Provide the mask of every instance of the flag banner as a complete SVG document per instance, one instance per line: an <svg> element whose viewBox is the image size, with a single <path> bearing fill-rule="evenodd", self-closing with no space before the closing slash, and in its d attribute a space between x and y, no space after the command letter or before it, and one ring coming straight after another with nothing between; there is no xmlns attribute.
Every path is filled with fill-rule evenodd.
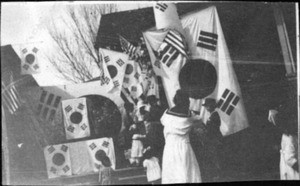
<svg viewBox="0 0 300 186"><path fill-rule="evenodd" d="M76 139L80 138L89 137L90 135L90 127L88 119L88 114L87 107L86 98L76 98L78 99L73 99L63 100L62 103L62 107L64 118L64 123L66 135L66 139Z"/></svg>
<svg viewBox="0 0 300 186"><path fill-rule="evenodd" d="M180 20L178 15L176 5L173 3L159 2L155 4L153 8L154 9L154 13L156 24L156 30L168 28L173 29L178 31L179 33L184 34L183 28L182 28Z"/></svg>
<svg viewBox="0 0 300 186"><path fill-rule="evenodd" d="M159 89L157 77L156 77L154 73L155 72L149 74L149 84L148 89L146 95L149 96L154 95L158 100L159 98Z"/></svg>
<svg viewBox="0 0 300 186"><path fill-rule="evenodd" d="M21 73L22 75L29 74L36 74L41 72L40 67L39 61L38 59L39 53L39 49L35 46L26 46L28 47L21 48Z"/></svg>
<svg viewBox="0 0 300 186"><path fill-rule="evenodd" d="M191 54L191 59L201 59L197 61L203 64L196 64L201 68L205 68L202 66L206 63L206 67L215 68L210 70L211 73L206 72L209 70L202 71L207 74L198 80L200 85L209 87L206 92L199 93L199 97L192 100L191 106L193 110L200 112L200 116L205 121L208 115L206 110L202 107L203 100L208 97L213 98L217 100L217 110L221 118L221 126L220 128L223 135L229 135L239 131L248 127L248 122L247 117L243 103L241 92L233 67L232 63L225 40L216 8L214 6L185 16L181 19L182 25L186 33L186 38ZM202 79L207 78L206 75L212 77L213 80L209 81ZM212 76L215 72L217 76ZM202 83L207 81L208 84ZM204 87L198 89L204 89ZM216 77L216 82L214 79Z"/></svg>
<svg viewBox="0 0 300 186"><path fill-rule="evenodd" d="M69 143L70 154L70 158L72 170L72 175L82 175L86 174L94 172L93 171L93 163L91 157L90 159L89 151L86 144L86 141L81 141L77 142Z"/></svg>
<svg viewBox="0 0 300 186"><path fill-rule="evenodd" d="M122 49L125 53L129 55L129 59L130 58L134 59L135 56L137 51L137 47L136 47L128 41L123 37L120 34L119 36L120 44Z"/></svg>
<svg viewBox="0 0 300 186"><path fill-rule="evenodd" d="M106 65L105 59L107 62L108 58L105 56L104 55L100 48L99 51L99 52L102 60L100 66L101 70L100 81L100 86L107 92L111 91L114 87L113 81L111 80L109 72L107 68L107 63Z"/></svg>
<svg viewBox="0 0 300 186"><path fill-rule="evenodd" d="M103 166L100 160L101 156L105 155L109 157L110 160L112 165L111 167L114 169L116 168L116 159L115 155L114 146L112 138L101 138L97 139L89 140L85 142L89 152L90 157L93 163L92 167L94 172L99 172L100 165L101 166Z"/></svg>
<svg viewBox="0 0 300 186"><path fill-rule="evenodd" d="M123 83L123 81L125 74L128 59L128 55L122 53L109 50L105 49L99 49L102 51L104 58L104 62L105 62L110 75L110 78L113 83L114 86L112 90L109 91L112 93L117 92L118 94L119 95L120 95Z"/></svg>
<svg viewBox="0 0 300 186"><path fill-rule="evenodd" d="M137 98L143 93L143 91L141 83L143 81L142 76L142 72L139 64L136 62L132 60L128 60L126 65L125 76L124 74L123 84L124 88L127 88L132 96L136 99Z"/></svg>
<svg viewBox="0 0 300 186"><path fill-rule="evenodd" d="M174 106L173 99L177 90L180 89L179 80L179 73L181 69L185 64L187 60L187 55L186 48L182 41L184 41L183 36L174 30L168 29L164 31L147 31L143 33L151 61L153 69L156 75L161 76L166 95L167 100L170 107Z"/></svg>
<svg viewBox="0 0 300 186"><path fill-rule="evenodd" d="M19 109L22 104L21 102L21 98L18 91L17 91L14 80L12 70L11 72L8 68L7 70L3 71L3 77L1 80L1 90L2 100L4 104L5 107L9 110L10 114L15 114L15 112Z"/></svg>
<svg viewBox="0 0 300 186"><path fill-rule="evenodd" d="M118 106L123 104L123 101L120 96L116 93L109 93L104 89L100 85L100 80L79 84L73 84L57 86L39 87L38 86L32 87L28 87L28 89L25 89L23 93L24 99L26 100L26 104L34 111L38 117L39 122L42 128L46 130L46 138L48 138L49 143L60 143L66 140L64 124L63 117L62 105L62 101L65 100L79 98L83 96L94 95L98 95L111 100L114 104Z"/></svg>
<svg viewBox="0 0 300 186"><path fill-rule="evenodd" d="M72 174L71 168L70 153L68 144L60 144L58 145L54 145L46 146L44 149L44 153L46 164L48 176L48 178L55 178L63 176L71 176Z"/></svg>

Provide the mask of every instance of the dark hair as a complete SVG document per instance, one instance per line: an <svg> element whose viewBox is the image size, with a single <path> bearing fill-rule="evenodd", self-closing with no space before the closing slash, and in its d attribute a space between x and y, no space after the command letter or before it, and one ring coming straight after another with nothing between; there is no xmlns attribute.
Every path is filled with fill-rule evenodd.
<svg viewBox="0 0 300 186"><path fill-rule="evenodd" d="M178 90L177 90L175 95L173 99L174 104L177 106L188 106L190 101L189 102L189 97L188 93L180 89Z"/></svg>
<svg viewBox="0 0 300 186"><path fill-rule="evenodd" d="M102 161L100 160L105 156L107 156L105 152L106 151L101 150L99 150L95 153L95 157L98 161Z"/></svg>
<svg viewBox="0 0 300 186"><path fill-rule="evenodd" d="M158 99L154 96L156 95L151 95L147 97L147 102L152 105L153 104L155 104L157 100Z"/></svg>
<svg viewBox="0 0 300 186"><path fill-rule="evenodd" d="M126 110L126 111L131 112L134 110L134 105L133 104L129 102L125 102L124 106Z"/></svg>

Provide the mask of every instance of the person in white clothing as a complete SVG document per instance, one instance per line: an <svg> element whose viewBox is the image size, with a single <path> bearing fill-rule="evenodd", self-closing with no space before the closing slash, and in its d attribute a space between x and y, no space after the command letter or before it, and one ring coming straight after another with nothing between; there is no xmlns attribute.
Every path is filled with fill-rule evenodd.
<svg viewBox="0 0 300 186"><path fill-rule="evenodd" d="M282 105L276 110L270 110L268 120L276 126L282 133L281 143L280 158L280 180L300 180L299 173L298 159L297 127L297 103L287 103L289 104Z"/></svg>
<svg viewBox="0 0 300 186"><path fill-rule="evenodd" d="M182 90L177 90L176 94L173 100L175 106L172 108L165 111L161 119L161 122L164 127L165 145L163 154L162 169L162 184L185 183L198 183L202 182L201 178L200 169L193 150L190 143L189 135L192 125L196 122L189 110L189 98L187 93Z"/></svg>

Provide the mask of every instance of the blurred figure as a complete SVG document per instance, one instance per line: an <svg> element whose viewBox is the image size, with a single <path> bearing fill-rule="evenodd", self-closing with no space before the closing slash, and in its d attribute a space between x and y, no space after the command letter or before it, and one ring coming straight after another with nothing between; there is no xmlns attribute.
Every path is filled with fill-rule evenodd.
<svg viewBox="0 0 300 186"><path fill-rule="evenodd" d="M104 151L103 151L98 159L101 161L102 165L99 170L99 181L100 185L113 185L114 183L114 174L113 176L114 171L111 167L112 164L111 163L109 158Z"/></svg>
<svg viewBox="0 0 300 186"><path fill-rule="evenodd" d="M269 110L268 120L278 128L282 134L281 142L280 159L280 180L299 180L298 152L298 145L297 141L298 137L297 130L297 102L290 100L286 104L282 105L275 109Z"/></svg>

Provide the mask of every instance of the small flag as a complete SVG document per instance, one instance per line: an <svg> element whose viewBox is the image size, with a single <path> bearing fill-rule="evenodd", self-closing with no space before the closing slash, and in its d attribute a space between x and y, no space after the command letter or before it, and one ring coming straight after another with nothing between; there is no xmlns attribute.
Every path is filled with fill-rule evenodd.
<svg viewBox="0 0 300 186"><path fill-rule="evenodd" d="M66 134L66 138L69 139L76 139L90 136L90 132L88 116L87 108L86 103L86 98L76 98L78 99L72 99L64 100L63 99L62 104L64 119L64 123Z"/></svg>
<svg viewBox="0 0 300 186"><path fill-rule="evenodd" d="M22 75L29 74L33 74L40 73L40 66L38 60L38 48L34 47L29 47L21 49L21 55L22 53L21 62L21 73Z"/></svg>
<svg viewBox="0 0 300 186"><path fill-rule="evenodd" d="M61 144L57 145L53 145L47 146L44 148L44 155L46 163L48 178L55 178L63 176L70 176L72 175L71 168L70 154L68 144Z"/></svg>
<svg viewBox="0 0 300 186"><path fill-rule="evenodd" d="M197 46L206 49L213 51L217 50L216 49L218 37L218 35L214 33L206 32L201 30L199 35L198 40Z"/></svg>
<svg viewBox="0 0 300 186"><path fill-rule="evenodd" d="M119 38L122 50L127 54L128 54L130 58L134 58L135 54L137 50L137 47L136 47L128 41L123 37L120 35L119 34Z"/></svg>
<svg viewBox="0 0 300 186"><path fill-rule="evenodd" d="M113 170L114 169L115 169L116 164L116 160L113 142L112 138L101 138L97 139L89 140L85 142L88 148L89 154L92 161L93 167L93 171L98 173L99 169L98 165L101 165L101 161L98 159L97 154L100 153L105 153L106 156L108 156L111 162Z"/></svg>

